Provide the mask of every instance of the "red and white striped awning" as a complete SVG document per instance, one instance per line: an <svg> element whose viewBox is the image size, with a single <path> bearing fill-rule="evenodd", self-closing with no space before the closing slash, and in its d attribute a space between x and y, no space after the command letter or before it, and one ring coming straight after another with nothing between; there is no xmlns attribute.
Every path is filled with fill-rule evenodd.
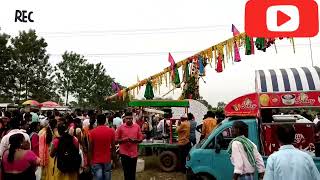
<svg viewBox="0 0 320 180"><path fill-rule="evenodd" d="M307 67L295 68L281 69L259 70L255 71L256 81L256 92L287 92L291 91L295 92L302 91L320 91L320 68L316 66L313 67Z"/></svg>

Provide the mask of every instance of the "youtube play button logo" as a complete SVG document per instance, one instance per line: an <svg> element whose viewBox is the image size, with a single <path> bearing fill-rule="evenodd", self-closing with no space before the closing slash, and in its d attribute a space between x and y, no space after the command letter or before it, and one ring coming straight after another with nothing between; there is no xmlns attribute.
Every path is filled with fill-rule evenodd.
<svg viewBox="0 0 320 180"><path fill-rule="evenodd" d="M267 9L266 16L267 20L266 24L269 31L283 31L290 32L295 31L299 28L300 20L299 14L299 10L296 6L288 5L280 5L276 6L272 6Z"/></svg>
<svg viewBox="0 0 320 180"><path fill-rule="evenodd" d="M287 22L291 19L291 17L281 11L278 11L277 14L277 25L278 27L286 23Z"/></svg>
<svg viewBox="0 0 320 180"><path fill-rule="evenodd" d="M270 38L283 37L313 37L317 35L319 31L319 20L318 5L316 1L312 0L248 0L245 7L245 31L248 36L253 37L266 37Z"/></svg>

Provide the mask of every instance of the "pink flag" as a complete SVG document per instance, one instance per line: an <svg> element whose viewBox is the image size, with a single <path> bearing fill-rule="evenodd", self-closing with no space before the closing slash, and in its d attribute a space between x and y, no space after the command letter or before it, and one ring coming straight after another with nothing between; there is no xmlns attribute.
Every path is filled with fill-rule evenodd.
<svg viewBox="0 0 320 180"><path fill-rule="evenodd" d="M236 36L240 34L240 33L237 28L236 28L234 24L232 24L232 28L233 36Z"/></svg>
<svg viewBox="0 0 320 180"><path fill-rule="evenodd" d="M172 79L174 75L174 70L175 62L170 52L169 54L168 60L170 63L171 75Z"/></svg>

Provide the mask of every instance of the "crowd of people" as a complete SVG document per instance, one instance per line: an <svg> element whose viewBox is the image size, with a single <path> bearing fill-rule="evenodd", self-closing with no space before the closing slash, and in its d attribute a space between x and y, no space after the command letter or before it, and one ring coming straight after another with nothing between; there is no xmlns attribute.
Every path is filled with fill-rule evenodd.
<svg viewBox="0 0 320 180"><path fill-rule="evenodd" d="M156 134L164 135L169 124L163 117L157 117L155 122L148 117L142 115L142 110L128 110L107 115L92 110L85 112L77 110L73 113L60 114L57 110L49 111L41 114L35 109L30 112L24 112L20 110L2 113L0 120L0 136L1 178L7 180L29 179L34 180L74 180L81 179L110 180L114 163L118 162L117 147L119 147L119 154L125 180L135 180L137 161L139 153L138 144ZM268 163L265 167L257 146L248 139L248 127L243 121L235 121L232 130L235 137L231 142L228 149L234 169L234 179L252 179L256 168L261 179L277 179L277 174L290 173L290 165L286 159L291 159L290 162L296 162L294 170L294 176L315 179L320 178L319 173L314 164L312 158L296 149L292 145L295 133L292 126L279 127L277 133L281 146L279 151L268 158ZM200 141L208 137L220 121L212 111L208 111L204 117L201 125L198 125L192 113L188 113L175 122L181 163L182 169L185 173L186 158L192 146L197 145L196 131L201 132ZM314 122L317 123L316 129L320 132L320 122Z"/></svg>
<svg viewBox="0 0 320 180"><path fill-rule="evenodd" d="M51 111L47 111L46 114L40 114L36 109L31 112L25 112L17 110L12 112L4 112L0 120L0 142L1 168L2 179L14 180L23 178L33 180L39 179L44 180L69 180L86 179L107 180L111 179L112 163L117 161L116 150L116 145L119 145L119 152L125 180L134 180L135 176L138 153L138 145L145 137L141 128L137 121L133 122L134 116L130 111L118 113L108 117L104 114L99 113L92 110L85 112L77 110L73 113L60 114L57 110Z"/></svg>
<svg viewBox="0 0 320 180"><path fill-rule="evenodd" d="M142 116L142 111L136 110L121 111L106 115L92 110L87 111L75 110L75 112L62 114L56 110L44 112L40 112L36 109L31 109L31 112L24 112L23 109L10 112L3 112L0 121L0 152L2 169L1 170L2 178L11 180L22 178L48 180L52 180L99 179L111 179L113 165L118 162L117 155L119 154L125 180L134 180L135 178L137 159L139 153L138 146L144 139L150 139L151 136L162 135L166 133L167 123L164 118L158 116L151 121L148 116ZM216 126L218 122L215 118L215 114L209 111L205 117L202 125L198 127L193 114L189 113L176 122L177 127L176 131L178 135L177 142L181 152L182 170L184 170L186 157L191 147L197 143L196 136L196 131L201 132L201 139L206 138ZM116 150L118 146L118 154Z"/></svg>

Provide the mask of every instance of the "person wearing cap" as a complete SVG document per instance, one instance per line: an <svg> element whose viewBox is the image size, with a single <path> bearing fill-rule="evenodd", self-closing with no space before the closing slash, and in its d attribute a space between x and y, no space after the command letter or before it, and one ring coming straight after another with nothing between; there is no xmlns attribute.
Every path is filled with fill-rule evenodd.
<svg viewBox="0 0 320 180"><path fill-rule="evenodd" d="M177 128L178 138L179 151L181 163L182 167L181 167L183 171L185 170L186 158L191 148L190 139L190 123L188 120L187 116L183 116L182 118L181 116L181 120L179 120Z"/></svg>
<svg viewBox="0 0 320 180"><path fill-rule="evenodd" d="M135 180L136 167L137 163L138 153L138 144L142 142L143 138L143 136L140 127L135 123L133 123L133 117L131 112L126 112L124 117L125 121L124 120L125 123L120 126L116 131L115 139L120 145L120 153L121 161L124 173L125 180Z"/></svg>

